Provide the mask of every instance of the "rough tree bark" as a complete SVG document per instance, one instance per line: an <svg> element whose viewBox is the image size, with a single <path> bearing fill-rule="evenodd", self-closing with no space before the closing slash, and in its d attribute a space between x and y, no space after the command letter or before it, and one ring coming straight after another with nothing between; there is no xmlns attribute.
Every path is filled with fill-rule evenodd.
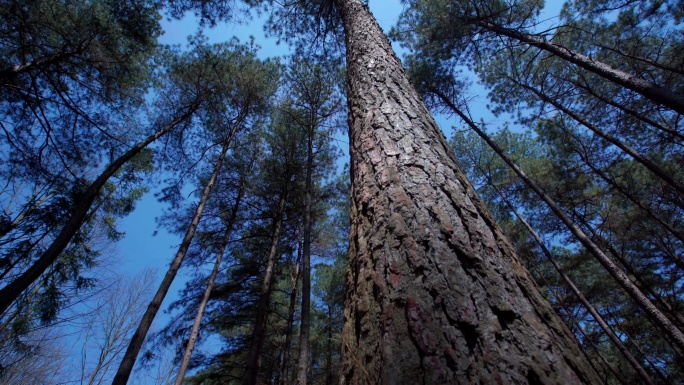
<svg viewBox="0 0 684 385"><path fill-rule="evenodd" d="M573 337L548 304L459 167L443 135L409 82L400 62L366 6L359 0L334 0L344 22L347 52L349 127L352 180L351 207L350 263L342 343L342 384L408 384L507 383L560 384L599 383L599 379L578 347Z"/></svg>
<svg viewBox="0 0 684 385"><path fill-rule="evenodd" d="M283 216L286 199L286 192L282 192L279 200L278 207L273 220L273 228L271 236L271 243L260 294L256 317L254 324L252 336L252 340L247 360L247 364L243 380L243 385L256 385L258 380L261 363L262 348L265 338L265 330L266 322L274 278L274 271L279 242L283 224Z"/></svg>
<svg viewBox="0 0 684 385"><path fill-rule="evenodd" d="M0 314L4 313L20 294L25 290L52 265L69 243L86 219L93 203L100 194L101 190L108 180L126 163L151 143L171 131L181 123L186 120L199 108L200 104L197 100L186 112L164 127L137 144L111 163L93 182L82 195L65 224L58 235L37 261L29 268L12 282L0 290Z"/></svg>

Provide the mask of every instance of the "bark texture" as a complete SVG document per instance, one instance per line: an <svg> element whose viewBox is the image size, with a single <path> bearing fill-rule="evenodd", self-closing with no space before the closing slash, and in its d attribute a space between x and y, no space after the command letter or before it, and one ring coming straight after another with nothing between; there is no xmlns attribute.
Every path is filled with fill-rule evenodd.
<svg viewBox="0 0 684 385"><path fill-rule="evenodd" d="M313 168L313 138L315 125L312 122L307 128L307 157L306 172L303 235L302 274L302 301L301 312L299 352L296 383L298 385L307 385L309 368L310 340L311 306L311 265L310 261L312 236L312 204L313 182L312 178Z"/></svg>
<svg viewBox="0 0 684 385"><path fill-rule="evenodd" d="M599 383L599 379L579 349L573 337L554 313L458 166L444 137L410 83L391 47L367 8L360 0L335 0L344 22L347 48L350 148L352 170L350 264L342 344L343 354L342 384L438 384L503 383L560 384Z"/></svg>

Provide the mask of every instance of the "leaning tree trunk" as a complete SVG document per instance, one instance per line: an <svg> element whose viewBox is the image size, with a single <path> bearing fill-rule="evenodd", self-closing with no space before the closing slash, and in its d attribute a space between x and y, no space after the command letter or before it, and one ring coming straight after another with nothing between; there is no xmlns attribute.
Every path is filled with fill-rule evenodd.
<svg viewBox="0 0 684 385"><path fill-rule="evenodd" d="M219 270L225 250L230 240L233 227L236 221L239 208L241 203L245 188L245 174L240 179L238 187L238 192L227 222L225 232L220 246L216 253L216 259L211 273L197 311L185 351L174 385L181 385L190 362L196 341L198 337L202 319L212 290L214 286L214 282Z"/></svg>
<svg viewBox="0 0 684 385"><path fill-rule="evenodd" d="M557 44L548 41L540 37L523 33L494 24L485 20L481 20L475 23L481 27L496 34L506 36L524 43L537 47L602 77L623 87L631 90L658 104L668 107L680 114L684 114L684 96L675 93L634 75L612 67L605 63L601 62Z"/></svg>
<svg viewBox="0 0 684 385"><path fill-rule="evenodd" d="M235 125L229 137L223 143L221 152L217 159L212 173L203 190L192 220L187 230L176 254L159 287L141 320L131 340L112 383L112 385L124 385L127 383L144 340L161 305L184 259L188 249L194 237L195 231L198 226L211 191L221 169L223 160L227 152L231 139L238 125Z"/></svg>
<svg viewBox="0 0 684 385"><path fill-rule="evenodd" d="M639 289L616 263L606 255L572 219L559 207L555 201L524 172L517 164L512 161L494 141L460 110L442 92L432 87L429 91L436 95L474 131L479 136L488 144L491 148L518 176L540 198L546 203L549 208L563 223L573 235L604 268L607 272L645 312L655 324L671 337L673 342L680 350L684 352L684 333Z"/></svg>
<svg viewBox="0 0 684 385"><path fill-rule="evenodd" d="M684 186L673 178L673 177L654 162L644 156L626 144L583 118L561 104L555 99L528 85L522 83L512 78L508 78L513 82L536 95L539 99L554 106L554 107L593 132L597 135L620 149L645 167L655 175L675 189L680 195L684 196Z"/></svg>
<svg viewBox="0 0 684 385"><path fill-rule="evenodd" d="M494 184L490 179L489 184L493 187L504 202L528 231L540 248L544 255L561 277L566 284L571 290L598 324L614 345L622 354L645 384L652 385L655 384L647 372L631 353L603 318L564 271L554 258L551 252L546 246L542 239L527 221L518 211L503 193Z"/></svg>
<svg viewBox="0 0 684 385"><path fill-rule="evenodd" d="M256 385L258 380L261 363L262 348L265 340L265 332L266 322L274 278L274 273L276 257L281 233L283 225L283 216L286 199L286 192L282 192L279 200L278 207L273 220L273 230L271 236L271 243L260 294L256 317L253 328L252 339L243 380L243 385Z"/></svg>
<svg viewBox="0 0 684 385"><path fill-rule="evenodd" d="M568 330L541 295L538 288L456 162L451 148L410 83L400 63L370 12L361 0L335 0L344 22L347 52L349 125L352 180L351 203L351 226L347 296L342 337L342 384L438 384L505 383L564 384L597 383L599 379Z"/></svg>
<svg viewBox="0 0 684 385"><path fill-rule="evenodd" d="M19 296L25 290L52 265L66 247L85 221L93 203L99 195L101 190L109 179L126 163L151 143L173 130L176 126L190 118L199 107L200 102L196 100L185 113L167 125L134 146L110 164L87 189L80 198L60 232L47 249L35 263L12 282L0 290L0 314L4 313L7 309Z"/></svg>

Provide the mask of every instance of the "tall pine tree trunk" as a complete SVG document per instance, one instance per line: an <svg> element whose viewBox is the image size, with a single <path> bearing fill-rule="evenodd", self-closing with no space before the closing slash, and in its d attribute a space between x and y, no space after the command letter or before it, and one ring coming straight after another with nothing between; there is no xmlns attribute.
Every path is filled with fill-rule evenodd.
<svg viewBox="0 0 684 385"><path fill-rule="evenodd" d="M315 124L314 119L310 119L310 124L307 128L307 157L306 170L304 220L303 231L302 274L302 298L299 353L296 385L307 385L310 343L311 301L311 266L310 262L312 233L312 222L311 217L313 185L312 179L313 167L313 139Z"/></svg>
<svg viewBox="0 0 684 385"><path fill-rule="evenodd" d="M265 338L265 331L266 322L274 278L274 271L279 242L283 224L283 216L286 199L286 192L282 192L279 201L277 210L273 219L273 228L271 236L271 242L262 284L260 292L258 307L252 335L252 340L247 360L247 364L243 380L243 385L256 385L258 380L261 363L262 349Z"/></svg>
<svg viewBox="0 0 684 385"><path fill-rule="evenodd" d="M289 383L288 379L290 358L290 349L292 342L292 338L294 319L294 315L296 308L296 302L298 290L298 284L300 273L300 257L298 254L295 270L295 274L291 277L292 287L290 293L290 300L288 310L288 316L286 326L286 335L283 350L283 358L281 368L275 382L274 380L274 385L285 385Z"/></svg>
<svg viewBox="0 0 684 385"><path fill-rule="evenodd" d="M238 189L238 193L230 213L222 242L217 252L215 264L208 279L206 287L199 305L183 358L176 378L175 385L181 385L187 371L195 344L199 334L199 330L206 306L213 288L215 279L218 273L225 250L229 242L233 227L236 221L239 208L244 193L245 181L244 174L240 179Z"/></svg>
<svg viewBox="0 0 684 385"><path fill-rule="evenodd" d="M99 195L101 190L109 179L126 163L151 143L171 131L181 123L189 119L199 107L200 103L196 101L186 112L164 127L137 144L115 160L98 176L82 195L65 224L58 235L37 261L29 268L12 282L0 290L0 314L4 313L7 309L17 298L25 290L45 272L59 256L69 243L86 219L93 203Z"/></svg>
<svg viewBox="0 0 684 385"><path fill-rule="evenodd" d="M341 384L408 384L505 383L564 384L597 383L599 379L568 330L541 295L537 287L455 161L452 150L412 86L385 36L361 0L334 0L343 19L347 50L347 75L352 183L351 208L350 262L344 326L342 336L343 361Z"/></svg>
<svg viewBox="0 0 684 385"><path fill-rule="evenodd" d="M112 383L114 385L124 385L127 383L139 352L146 336L159 309L183 261L194 236L195 231L198 226L211 191L220 172L223 160L228 150L234 131L238 128L236 123L228 139L224 140L221 152L218 157L215 164L214 169L202 192L201 196L190 224L175 256L160 285L141 320L131 340Z"/></svg>

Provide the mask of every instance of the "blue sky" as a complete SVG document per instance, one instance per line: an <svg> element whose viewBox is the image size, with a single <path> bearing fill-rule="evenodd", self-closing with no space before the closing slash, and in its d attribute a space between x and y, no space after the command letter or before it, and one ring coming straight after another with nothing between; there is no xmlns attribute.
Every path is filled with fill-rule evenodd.
<svg viewBox="0 0 684 385"><path fill-rule="evenodd" d="M204 29L204 33L210 41L215 43L229 40L233 36L237 37L243 42L249 41L250 36L254 36L256 43L262 47L262 54L267 57L284 55L288 54L288 46L276 44L276 39L266 38L262 26L267 17L263 16L252 20L247 24L222 24L214 28ZM162 25L165 32L159 42L166 44L183 44L187 41L186 37L194 33L199 29L196 20L191 14L180 20L163 20ZM389 31L396 21L403 7L399 0L372 0L369 5L376 19L385 32Z"/></svg>

